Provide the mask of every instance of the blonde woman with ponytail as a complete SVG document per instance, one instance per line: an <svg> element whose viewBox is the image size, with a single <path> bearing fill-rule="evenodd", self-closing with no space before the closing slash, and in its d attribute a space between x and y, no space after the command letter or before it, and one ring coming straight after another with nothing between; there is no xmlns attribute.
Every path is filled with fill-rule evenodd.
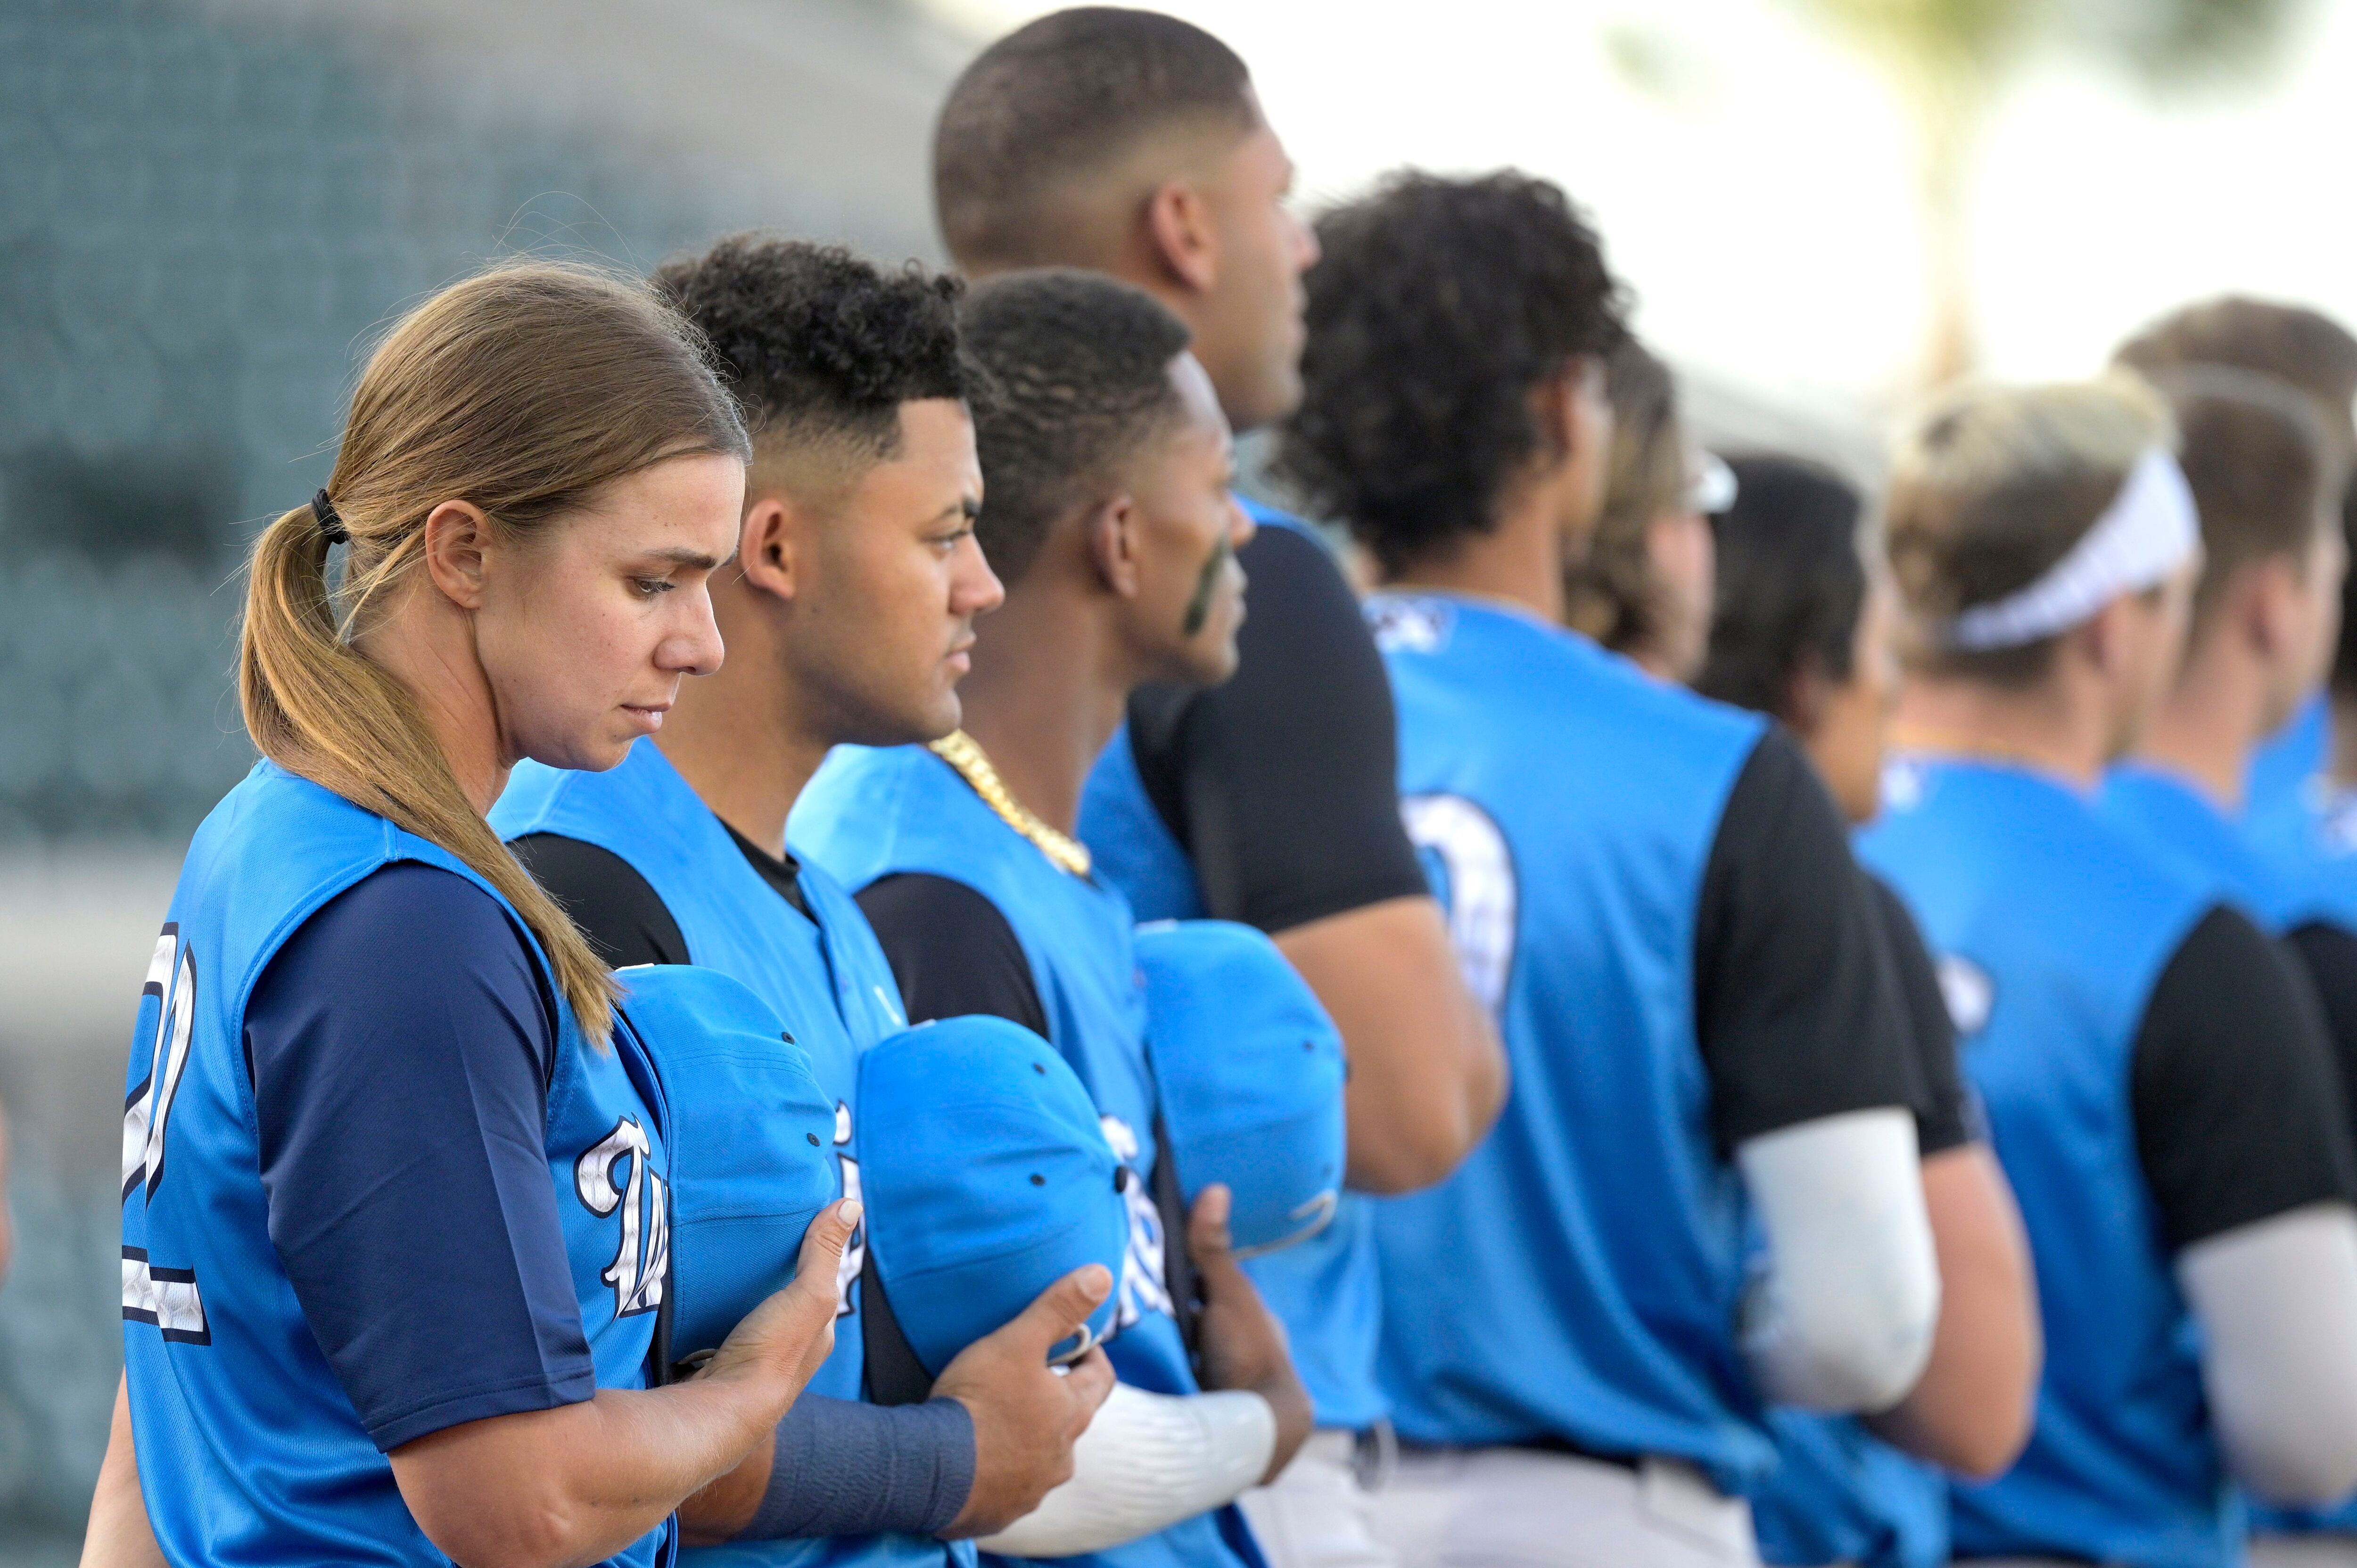
<svg viewBox="0 0 2357 1568"><path fill-rule="evenodd" d="M694 1381L648 1389L668 1268L666 1108L635 1028L616 1025L618 987L564 911L526 877L483 817L519 760L602 770L660 726L683 679L721 662L705 583L735 546L748 447L737 413L691 330L638 284L539 263L501 266L449 287L401 321L367 364L327 488L267 527L254 546L241 651L242 705L263 759L199 829L151 964L132 1048L124 1134L124 1380L84 1563L657 1564L672 1555L672 1515L766 1438L831 1347L836 1261L857 1208L838 1203L810 1226L795 1283L754 1311Z"/></svg>

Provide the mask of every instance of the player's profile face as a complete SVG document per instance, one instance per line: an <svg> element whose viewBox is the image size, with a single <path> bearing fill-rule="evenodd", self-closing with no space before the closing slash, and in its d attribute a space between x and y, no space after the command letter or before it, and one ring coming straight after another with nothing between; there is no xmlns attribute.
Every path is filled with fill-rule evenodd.
<svg viewBox="0 0 2357 1568"><path fill-rule="evenodd" d="M1208 375L1190 353L1173 360L1170 375L1180 402L1180 415L1135 460L1130 491L1137 517L1138 593L1129 607L1133 639L1145 652L1157 678L1199 684L1215 684L1234 673L1237 633L1244 618L1245 576L1235 553L1252 536L1253 523L1234 499L1232 438Z"/></svg>
<svg viewBox="0 0 2357 1568"><path fill-rule="evenodd" d="M1196 351L1211 372L1234 426L1246 430L1275 422L1293 412L1303 395L1298 364L1306 338L1303 274L1318 257L1317 242L1309 228L1290 207L1294 166L1275 133L1263 123L1229 150L1204 190L1219 235L1219 278L1207 309L1199 313Z"/></svg>
<svg viewBox="0 0 2357 1568"><path fill-rule="evenodd" d="M632 743L659 730L685 675L716 670L723 651L708 593L709 575L735 551L745 483L745 467L733 456L701 454L670 458L605 486L586 505L515 541L494 540L484 553L481 605L474 613L474 640L493 700L503 757L511 762L527 757L560 768L597 771L619 764Z"/></svg>
<svg viewBox="0 0 2357 1568"><path fill-rule="evenodd" d="M940 738L957 727L962 714L955 687L969 667L974 618L1003 602L1004 592L973 534L984 490L972 419L963 404L952 399L924 399L902 403L899 446L860 478L818 532L818 572L808 592L797 660L828 693L845 740L884 746Z"/></svg>

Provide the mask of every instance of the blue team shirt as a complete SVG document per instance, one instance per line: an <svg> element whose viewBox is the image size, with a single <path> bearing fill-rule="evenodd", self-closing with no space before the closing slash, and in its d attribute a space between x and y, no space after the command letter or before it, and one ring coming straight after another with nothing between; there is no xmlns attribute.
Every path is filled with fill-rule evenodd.
<svg viewBox="0 0 2357 1568"><path fill-rule="evenodd" d="M1727 1491L1747 1490L1773 1465L1774 1450L1734 1338L1746 1275L1748 1208L1736 1171L1716 1149L1695 1014L1695 917L1712 846L1730 789L1765 730L1763 720L1650 680L1620 659L1519 610L1452 596L1381 596L1367 605L1398 703L1403 810L1444 905L1469 986L1498 1018L1515 1086L1498 1124L1454 1175L1427 1192L1374 1201L1383 1287L1382 1373L1402 1435L1424 1443L1489 1445L1558 1437L1603 1453L1684 1457Z"/></svg>
<svg viewBox="0 0 2357 1568"><path fill-rule="evenodd" d="M1150 1194L1157 1151L1157 1099L1144 1047L1145 1002L1132 950L1133 914L1118 888L1060 870L988 808L953 768L922 746L875 749L842 746L834 750L803 793L790 823L790 842L804 864L817 863L856 891L889 875L920 873L969 886L999 910L1023 949L1047 1020L1047 1035L1089 1090L1115 1153L1143 1178L1127 1184L1132 1240L1120 1283L1115 1335L1107 1350L1120 1380L1149 1391L1183 1396L1199 1391L1164 1280L1164 1233ZM1124 1546L1057 1562L1117 1568L1259 1568L1257 1551L1232 1507L1199 1516Z"/></svg>
<svg viewBox="0 0 2357 1568"><path fill-rule="evenodd" d="M196 833L144 987L127 1073L124 1173L123 1300L127 1383L142 1487L156 1541L171 1561L230 1564L446 1563L404 1506L381 1446L500 1409L543 1409L606 1388L641 1387L664 1279L668 1231L666 1107L642 1047L625 1024L604 1051L587 1046L555 991L544 958L498 894L447 852L265 760L221 802ZM488 950L451 969L392 972L361 962L356 999L307 997L306 984L344 984L317 967L384 913L415 913L420 897L482 939ZM404 870L335 912L273 980L252 1077L245 1058L250 999L278 955L345 891L413 863L481 896L473 905ZM399 1039L353 1014L405 984L450 1016ZM533 1045L542 1001L516 985L504 952L521 947L554 1013L552 1049ZM638 1568L669 1557L668 1524L611 1560ZM327 1218L345 1211L390 1254L359 1257ZM503 1260L525 1276L478 1304L461 1299ZM493 1239L495 1256L457 1257L455 1238ZM536 1119L516 1074L548 1078ZM425 1387L402 1390L387 1372L414 1367ZM294 1193L313 1179L346 1184L339 1191ZM350 1139L373 1164L326 1145ZM485 1101L468 1102L479 1069Z"/></svg>

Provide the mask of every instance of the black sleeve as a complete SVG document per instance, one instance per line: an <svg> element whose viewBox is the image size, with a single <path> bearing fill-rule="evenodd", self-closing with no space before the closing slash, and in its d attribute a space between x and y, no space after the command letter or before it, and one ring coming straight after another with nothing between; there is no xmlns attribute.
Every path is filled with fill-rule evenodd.
<svg viewBox="0 0 2357 1568"><path fill-rule="evenodd" d="M1975 1134L1958 1065L1953 1025L1939 983L1936 970L1917 925L1895 890L1869 874L1867 884L1878 909L1891 969L1916 1049L1921 1097L1915 1107L1920 1152L1925 1158L1972 1141Z"/></svg>
<svg viewBox="0 0 2357 1568"><path fill-rule="evenodd" d="M1394 714L1386 673L1349 586L1323 546L1293 528L1265 525L1239 556L1249 576L1249 613L1239 636L1239 671L1227 683L1207 691L1157 686L1135 693L1128 711L1130 740L1147 793L1192 862L1208 913L1275 933L1378 902L1430 892L1398 814Z"/></svg>
<svg viewBox="0 0 2357 1568"><path fill-rule="evenodd" d="M2181 944L2156 983L2134 1047L2132 1101L2140 1162L2158 1207L2165 1243L2171 1251L2309 1203L2357 1199L2345 1113L2319 1006L2303 973L2244 916L2222 906L2206 915Z"/></svg>
<svg viewBox="0 0 2357 1568"><path fill-rule="evenodd" d="M511 841L510 847L534 879L566 909L599 956L612 968L651 963L683 964L691 961L684 940L670 911L642 876L622 858L596 844L551 833L534 833Z"/></svg>
<svg viewBox="0 0 2357 1568"><path fill-rule="evenodd" d="M1698 1033L1712 1090L1714 1130L1725 1149L1786 1126L1857 1110L1917 1104L1921 1091L1916 1058L1865 875L1852 857L1844 823L1830 795L1795 743L1781 729L1770 729L1754 749L1731 790L1708 861L1698 914L1695 959Z"/></svg>
<svg viewBox="0 0 2357 1568"><path fill-rule="evenodd" d="M1028 960L1011 926L993 903L966 884L926 874L900 874L883 877L856 895L893 970L910 1023L971 1015L988 1015L1006 1018L1045 1036L1049 1031L1043 1004Z"/></svg>
<svg viewBox="0 0 2357 1568"><path fill-rule="evenodd" d="M2300 960L2319 1000L2332 1045L2352 1133L2357 1135L2357 1103L2347 1098L2357 1091L2357 935L2339 927L2317 922L2293 930L2286 940Z"/></svg>

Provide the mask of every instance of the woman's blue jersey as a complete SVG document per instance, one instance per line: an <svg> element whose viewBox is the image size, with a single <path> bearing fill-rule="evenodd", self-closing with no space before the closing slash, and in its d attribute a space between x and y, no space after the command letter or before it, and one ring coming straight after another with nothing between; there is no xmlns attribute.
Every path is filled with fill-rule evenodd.
<svg viewBox="0 0 2357 1568"><path fill-rule="evenodd" d="M1469 986L1499 1020L1514 1088L1496 1127L1453 1176L1427 1192L1374 1201L1383 1289L1383 1376L1402 1435L1425 1444L1499 1444L1556 1437L1603 1453L1682 1457L1702 1467L1723 1491L1748 1491L1773 1464L1773 1445L1736 1344L1735 1322L1746 1279L1748 1208L1736 1170L1717 1150L1696 1019L1695 925L1706 868L1729 792L1765 730L1764 720L1652 681L1592 644L1518 610L1456 596L1379 595L1367 607L1398 703L1402 808L1444 907Z"/></svg>
<svg viewBox="0 0 2357 1568"><path fill-rule="evenodd" d="M123 1284L126 1374L142 1488L156 1539L171 1562L210 1564L447 1563L413 1520L381 1455L314 1337L272 1240L242 1026L249 994L273 956L313 912L383 865L412 860L459 874L514 910L456 856L264 760L211 811L194 837L143 993L130 1059L124 1125ZM544 1149L597 1387L642 1387L668 1249L668 1126L660 1089L639 1041L618 1026L610 1050L590 1049L559 995L560 1033L547 1095ZM668 1524L610 1561L638 1566L668 1561L673 1539ZM537 945L533 959L556 991Z"/></svg>
<svg viewBox="0 0 2357 1568"><path fill-rule="evenodd" d="M640 743L619 767L602 773L566 772L526 762L518 768L490 819L505 839L546 832L597 845L620 858L645 879L678 926L691 961L737 979L776 1010L837 1110L834 1142L844 1193L858 1196L856 1091L858 1053L905 1026L892 972L864 916L839 886L816 866L803 866L799 884L811 918L792 909L750 865L726 829L655 744ZM675 1240L683 1304L701 1252L731 1248L731 1230L759 1221L764 1181L765 1127L741 1124L748 1099L717 1079L688 1083L663 1063L682 1146ZM737 1542L688 1551L684 1561L708 1564L933 1564L971 1559L973 1548L906 1534ZM856 1234L840 1267L841 1298L834 1353L809 1384L814 1393L849 1400L862 1398L864 1355L857 1317L863 1237ZM788 1148L774 1153L780 1165L794 1158Z"/></svg>
<svg viewBox="0 0 2357 1568"><path fill-rule="evenodd" d="M925 874L962 883L990 901L1020 941L1048 1021L1048 1036L1091 1092L1115 1153L1142 1177L1151 1177L1156 1154L1157 1098L1144 1047L1145 1004L1132 949L1133 914L1117 888L1063 872L987 807L953 768L923 746L881 749L838 746L805 790L790 822L790 840L801 859L823 865L855 891L893 874ZM1120 1380L1148 1391L1181 1395L1199 1392L1165 1281L1163 1232L1146 1179L1128 1183L1132 1234L1109 1355ZM1227 1508L1106 1552L1057 1561L1116 1568L1217 1568L1257 1559L1234 1511Z"/></svg>
<svg viewBox="0 0 2357 1568"><path fill-rule="evenodd" d="M1934 955L1958 1029L1963 1066L1985 1104L1994 1149L2020 1200L2039 1283L2046 1355L2033 1434L2018 1463L1996 1481L1952 1488L1951 1529L1955 1551L1972 1556L2064 1556L2158 1568L2222 1568L2240 1561L2242 1518L2230 1495L2204 1398L2196 1327L2178 1288L2141 1163L2131 1102L2135 1045L2157 981L2198 922L2221 900L2218 887L2124 832L2065 784L2008 763L1903 757L1886 772L1884 815L1859 838L1860 855L1904 897Z"/></svg>

